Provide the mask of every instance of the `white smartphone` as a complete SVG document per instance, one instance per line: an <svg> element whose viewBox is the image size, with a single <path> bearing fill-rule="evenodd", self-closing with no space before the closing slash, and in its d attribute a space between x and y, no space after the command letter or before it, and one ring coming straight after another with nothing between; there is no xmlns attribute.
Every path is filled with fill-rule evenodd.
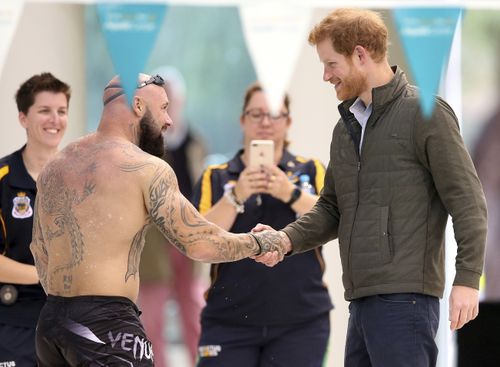
<svg viewBox="0 0 500 367"><path fill-rule="evenodd" d="M264 165L274 165L274 142L271 140L253 140L250 142L249 153L249 166L254 167Z"/></svg>

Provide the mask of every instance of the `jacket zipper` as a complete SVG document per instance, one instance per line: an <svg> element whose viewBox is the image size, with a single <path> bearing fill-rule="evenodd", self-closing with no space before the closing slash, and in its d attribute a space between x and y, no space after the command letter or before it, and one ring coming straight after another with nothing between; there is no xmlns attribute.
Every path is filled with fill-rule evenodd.
<svg viewBox="0 0 500 367"><path fill-rule="evenodd" d="M348 269L351 288L352 292L354 292L353 279L352 274L353 274L351 265L352 263L351 259L352 249L351 245L352 241L354 226L359 205L359 198L360 188L359 179L361 167L361 161L359 145L357 148L355 145L356 153L358 158L357 165L357 183L356 198L356 202L355 211L353 216L353 220L351 224L351 229L349 237L349 241L348 246L349 246L348 257Z"/></svg>
<svg viewBox="0 0 500 367"><path fill-rule="evenodd" d="M343 109L339 107L339 111L342 118L345 124L349 134L353 142L353 146L355 150L356 156L358 157L357 166L357 180L356 201L355 212L353 216L353 220L351 224L351 229L349 237L348 246L348 255L347 262L348 260L347 269L350 280L350 286L353 293L354 291L352 274L351 247L353 230L359 204L359 190L360 192L359 178L361 167L361 157L360 146L361 142L356 138L354 133L350 125L349 119L354 118L354 116L348 116Z"/></svg>

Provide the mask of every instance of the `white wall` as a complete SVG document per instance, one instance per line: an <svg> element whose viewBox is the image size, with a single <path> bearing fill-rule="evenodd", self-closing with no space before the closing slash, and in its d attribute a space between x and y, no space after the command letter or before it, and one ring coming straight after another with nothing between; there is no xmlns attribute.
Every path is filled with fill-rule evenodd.
<svg viewBox="0 0 500 367"><path fill-rule="evenodd" d="M85 133L85 50L83 5L51 4L26 3L0 79L0 110L4 111L4 116L0 124L0 157L5 155L22 146L25 141L25 132L18 123L14 95L20 83L36 73L50 71L57 77L71 85L73 91L69 111L69 125L62 146ZM338 121L337 100L332 86L322 81L322 69L314 48L305 43L290 88L290 94L292 101L294 123L290 131L291 149L302 155L319 158L326 165L328 161L330 139L334 124ZM343 366L344 344L348 313L347 304L343 299L343 291L337 241L325 246L324 252L327 266L326 280L336 309L332 312L332 328L327 366ZM327 11L315 11L314 24L326 15Z"/></svg>
<svg viewBox="0 0 500 367"><path fill-rule="evenodd" d="M19 85L34 74L48 71L71 86L73 91L70 103L69 114L69 126L63 141L63 145L83 134L85 117L85 74L83 5L47 4L37 4L27 3L24 7L0 79L0 110L4 111L2 120L0 124L0 158L21 147L25 142L25 131L18 122L18 114L14 97Z"/></svg>

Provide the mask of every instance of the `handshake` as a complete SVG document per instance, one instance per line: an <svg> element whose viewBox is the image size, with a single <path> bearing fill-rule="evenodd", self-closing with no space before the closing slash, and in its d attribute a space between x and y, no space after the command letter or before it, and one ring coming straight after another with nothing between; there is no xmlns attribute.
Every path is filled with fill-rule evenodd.
<svg viewBox="0 0 500 367"><path fill-rule="evenodd" d="M261 224L257 224L252 230L250 234L256 241L260 249L259 253L250 257L254 260L267 266L271 267L282 261L287 253L292 252L292 247L291 242L287 235L284 232L275 230L269 226Z"/></svg>

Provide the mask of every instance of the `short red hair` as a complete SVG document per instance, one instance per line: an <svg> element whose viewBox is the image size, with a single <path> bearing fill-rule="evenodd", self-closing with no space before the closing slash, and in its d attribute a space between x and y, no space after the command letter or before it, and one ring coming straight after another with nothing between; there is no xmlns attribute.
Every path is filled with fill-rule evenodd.
<svg viewBox="0 0 500 367"><path fill-rule="evenodd" d="M335 51L347 57L352 55L356 46L359 45L363 47L368 51L375 62L380 62L387 56L388 42L388 30L380 15L374 11L359 9L337 9L331 13L313 28L309 35L308 41L312 45L316 45L326 39L330 39L333 47Z"/></svg>

